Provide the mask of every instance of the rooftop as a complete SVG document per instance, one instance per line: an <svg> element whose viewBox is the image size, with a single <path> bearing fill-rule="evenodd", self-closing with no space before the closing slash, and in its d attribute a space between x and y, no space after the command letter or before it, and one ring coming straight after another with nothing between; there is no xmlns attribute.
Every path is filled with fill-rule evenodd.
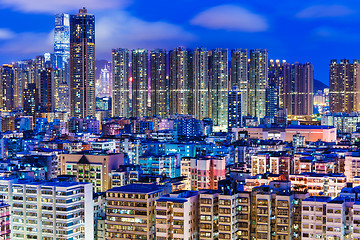
<svg viewBox="0 0 360 240"><path fill-rule="evenodd" d="M312 196L310 197L309 197L303 200L303 201L314 202L327 202L331 201L331 197L319 196Z"/></svg>
<svg viewBox="0 0 360 240"><path fill-rule="evenodd" d="M331 129L336 127L333 126L328 126L322 125L318 126L314 125L291 125L287 126L287 129Z"/></svg>
<svg viewBox="0 0 360 240"><path fill-rule="evenodd" d="M127 185L110 189L106 192L117 192L132 193L136 193L149 194L155 192L161 191L165 188L162 186L161 186L154 184L131 184Z"/></svg>

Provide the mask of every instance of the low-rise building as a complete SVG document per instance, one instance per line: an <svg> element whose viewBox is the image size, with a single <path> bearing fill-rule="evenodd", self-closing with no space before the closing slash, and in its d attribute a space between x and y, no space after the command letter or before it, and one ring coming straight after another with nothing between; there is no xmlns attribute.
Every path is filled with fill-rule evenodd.
<svg viewBox="0 0 360 240"><path fill-rule="evenodd" d="M156 229L156 217L155 213L156 207L156 202L164 193L164 187L153 184L132 184L124 186L110 189L106 192L106 239L151 239L155 239Z"/></svg>
<svg viewBox="0 0 360 240"><path fill-rule="evenodd" d="M124 154L121 153L117 154L106 154L102 152L86 152L82 154L62 154L59 156L60 160L60 169L62 175L75 175L78 182L91 182L94 188L94 192L103 192L111 188L111 171L118 169L120 165L126 164L124 158Z"/></svg>
<svg viewBox="0 0 360 240"><path fill-rule="evenodd" d="M156 202L156 239L160 240L175 239L198 239L198 201L199 197L198 192L194 191L179 191L173 193L161 196Z"/></svg>
<svg viewBox="0 0 360 240"><path fill-rule="evenodd" d="M191 159L191 190L211 189L215 189L214 190L218 189L218 181L225 179L225 174L226 156L199 156L199 157Z"/></svg>
<svg viewBox="0 0 360 240"><path fill-rule="evenodd" d="M0 195L4 202L10 205L11 211L11 239L42 239L46 240L55 239L81 239L83 240L94 239L94 220L93 193L92 184L88 183L64 182L39 182L19 181L8 179L1 179Z"/></svg>
<svg viewBox="0 0 360 240"><path fill-rule="evenodd" d="M340 194L342 189L346 186L346 179L345 175L341 174L328 174L306 173L300 174L294 174L290 175L289 179L291 183L292 189L298 191L307 191L310 196L318 195L322 195L334 198Z"/></svg>

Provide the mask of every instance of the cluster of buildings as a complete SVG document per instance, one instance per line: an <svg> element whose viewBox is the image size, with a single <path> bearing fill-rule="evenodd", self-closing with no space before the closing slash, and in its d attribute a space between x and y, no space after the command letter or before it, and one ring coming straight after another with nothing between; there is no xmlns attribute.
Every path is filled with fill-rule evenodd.
<svg viewBox="0 0 360 240"><path fill-rule="evenodd" d="M112 50L112 62L103 64L101 69L95 65L95 17L84 8L74 15L62 14L55 15L55 30L54 53L47 53L30 60L20 61L1 66L1 110L8 112L17 111L36 118L41 113L64 112L75 118L97 117L100 121L105 117L135 117L158 116L165 118L174 115L191 115L200 120L212 118L214 130L223 131L243 125L243 116L247 116L271 123L282 124L285 115L311 115L313 111L313 67L311 63L302 64L276 60L268 60L268 51L264 49L234 49L230 51L218 48L211 50L204 48L188 49L181 46L170 51L162 49L151 50L141 49L130 50L121 48Z"/></svg>
<svg viewBox="0 0 360 240"><path fill-rule="evenodd" d="M351 64L346 60L330 62L330 90L313 94L313 67L311 63L303 64L269 60L266 49L237 50L196 48L192 50L180 47L173 50L113 49L111 65L107 63L99 70L95 65L95 17L84 8L74 15L62 14L56 15L54 53L1 67L0 99L1 103L0 170L0 239L96 239L103 240L118 239L199 240L252 239L360 239L360 148L360 118L358 114L357 61ZM314 103L325 108L329 101L330 112L324 110L322 116L312 116ZM96 73L100 71L100 78L96 80Z"/></svg>

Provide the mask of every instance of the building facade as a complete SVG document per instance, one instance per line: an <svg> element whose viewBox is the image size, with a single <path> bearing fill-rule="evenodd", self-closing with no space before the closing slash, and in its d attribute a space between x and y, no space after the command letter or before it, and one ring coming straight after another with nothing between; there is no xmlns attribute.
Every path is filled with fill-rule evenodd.
<svg viewBox="0 0 360 240"><path fill-rule="evenodd" d="M331 60L329 67L329 108L330 112L334 112L338 113L343 112L349 113L354 112L360 110L358 97L360 89L360 77L359 73L360 67L359 60L353 60L352 64L348 59L344 59L339 62L336 60Z"/></svg>
<svg viewBox="0 0 360 240"><path fill-rule="evenodd" d="M129 83L129 51L126 49L113 49L112 52L112 117L130 117L130 112Z"/></svg>
<svg viewBox="0 0 360 240"><path fill-rule="evenodd" d="M70 86L71 116L74 117L84 118L88 116L95 116L96 105L95 102L95 19L94 15L87 13L87 9L84 8L79 10L79 14L71 15L70 20Z"/></svg>
<svg viewBox="0 0 360 240"><path fill-rule="evenodd" d="M211 53L211 68L210 72L211 78L211 88L210 95L211 97L210 101L211 107L211 117L213 121L213 127L214 131L226 131L228 126L228 79L228 49L214 49Z"/></svg>
<svg viewBox="0 0 360 240"><path fill-rule="evenodd" d="M206 48L196 48L193 52L193 67L192 65L193 72L193 95L192 93L193 99L193 113L194 117L201 120L209 117L209 83L210 85L209 76L209 53Z"/></svg>
<svg viewBox="0 0 360 240"><path fill-rule="evenodd" d="M164 118L168 115L167 102L168 96L167 75L167 71L168 63L167 54L166 50L161 49L157 49L150 52L150 67L151 89L151 115L159 116Z"/></svg>
<svg viewBox="0 0 360 240"><path fill-rule="evenodd" d="M294 64L286 64L284 67L284 106L288 111L288 115L313 115L313 92L314 72L312 63L306 63L304 64L296 63Z"/></svg>
<svg viewBox="0 0 360 240"><path fill-rule="evenodd" d="M231 89L236 85L237 85L243 97L241 102L242 108L242 114L243 116L247 116L247 110L248 88L248 66L247 49L234 49L232 50L231 51L231 83L229 87Z"/></svg>
<svg viewBox="0 0 360 240"><path fill-rule="evenodd" d="M61 174L70 175L76 176L76 180L80 182L88 182L92 183L94 188L94 192L103 192L111 188L111 171L117 169L120 165L124 165L124 154L62 154L59 156L60 162L60 170Z"/></svg>
<svg viewBox="0 0 360 240"><path fill-rule="evenodd" d="M109 240L111 239L115 240L136 239L155 239L156 233L156 202L164 193L163 187L151 184L132 184L111 189L106 192L106 235L105 239Z"/></svg>
<svg viewBox="0 0 360 240"><path fill-rule="evenodd" d="M265 117L266 113L266 89L268 85L268 51L265 49L256 49L250 50L249 69L249 82L248 105L248 115L253 117L257 117L259 119Z"/></svg>
<svg viewBox="0 0 360 240"><path fill-rule="evenodd" d="M170 65L169 74L169 86L170 98L169 100L170 114L176 114L185 115L189 114L189 105L191 85L189 66L190 66L189 61L190 54L188 50L182 47L179 47L169 52L169 67Z"/></svg>
<svg viewBox="0 0 360 240"><path fill-rule="evenodd" d="M148 51L144 49L137 49L132 51L132 117L141 117L148 116L149 110L149 96L148 92L149 88L148 75Z"/></svg>

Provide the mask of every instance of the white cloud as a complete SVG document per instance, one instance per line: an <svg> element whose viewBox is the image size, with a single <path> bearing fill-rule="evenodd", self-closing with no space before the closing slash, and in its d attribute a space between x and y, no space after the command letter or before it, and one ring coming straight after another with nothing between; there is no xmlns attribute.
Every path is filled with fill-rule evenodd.
<svg viewBox="0 0 360 240"><path fill-rule="evenodd" d="M312 30L312 36L314 40L317 40L323 43L325 41L329 42L342 43L358 43L360 40L360 34L356 33L357 32L350 31L350 32L343 29L340 29L327 26L321 26Z"/></svg>
<svg viewBox="0 0 360 240"><path fill-rule="evenodd" d="M191 20L191 24L201 26L206 28L215 29L221 29L233 31L252 32L259 32L268 30L268 25L267 21L263 16L253 13L246 9L242 7L234 5L221 5L206 10L200 13Z"/></svg>
<svg viewBox="0 0 360 240"><path fill-rule="evenodd" d="M2 28L0 28L0 40L11 39L15 37L15 33L12 31L8 29Z"/></svg>
<svg viewBox="0 0 360 240"><path fill-rule="evenodd" d="M296 17L301 18L317 18L336 17L340 17L349 15L355 13L355 11L351 9L346 6L340 5L314 5L316 6L311 6L303 10L296 14Z"/></svg>
<svg viewBox="0 0 360 240"><path fill-rule="evenodd" d="M11 54L14 56L22 58L30 57L34 57L38 54L42 54L46 52L52 52L53 46L53 31L49 33L31 33L33 32L18 33L11 39L6 42L0 46L0 53L4 53Z"/></svg>
<svg viewBox="0 0 360 240"><path fill-rule="evenodd" d="M168 48L173 47L192 41L195 37L194 35L186 31L181 27L177 25L162 21L151 22L140 19L122 11L119 11L102 17L98 17L96 24L96 49L97 53L102 52L110 52L112 48L157 48Z"/></svg>
<svg viewBox="0 0 360 240"><path fill-rule="evenodd" d="M84 7L87 7L90 11L97 10L118 8L127 6L132 0L0 0L0 6L5 7L13 8L16 10L26 12L36 12L55 13L74 10Z"/></svg>

